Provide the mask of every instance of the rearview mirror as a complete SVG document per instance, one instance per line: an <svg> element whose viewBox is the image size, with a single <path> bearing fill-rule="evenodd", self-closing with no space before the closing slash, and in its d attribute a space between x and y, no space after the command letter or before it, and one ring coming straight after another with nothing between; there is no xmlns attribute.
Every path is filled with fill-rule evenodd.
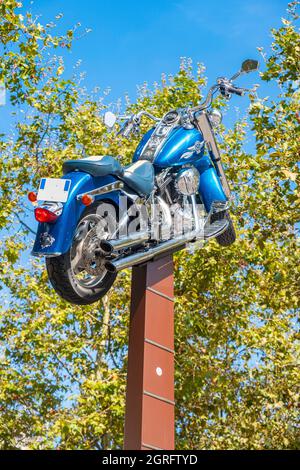
<svg viewBox="0 0 300 470"><path fill-rule="evenodd" d="M242 63L240 70L232 76L230 80L232 81L239 77L241 74L248 73L252 71L258 70L259 66L259 62L257 60L247 59Z"/></svg>
<svg viewBox="0 0 300 470"><path fill-rule="evenodd" d="M241 70L242 73L248 73L252 71L258 70L259 66L259 62L257 60L247 59L242 63Z"/></svg>
<svg viewBox="0 0 300 470"><path fill-rule="evenodd" d="M117 118L115 114L109 111L104 114L104 121L105 125L109 128L113 128L116 122Z"/></svg>

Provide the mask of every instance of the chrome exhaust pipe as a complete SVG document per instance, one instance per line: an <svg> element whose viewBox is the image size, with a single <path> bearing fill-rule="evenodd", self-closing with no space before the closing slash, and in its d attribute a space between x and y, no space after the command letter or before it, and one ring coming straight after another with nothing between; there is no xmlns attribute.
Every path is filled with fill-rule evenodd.
<svg viewBox="0 0 300 470"><path fill-rule="evenodd" d="M168 240L159 244L158 246L151 248L144 252L135 253L115 261L107 261L105 264L105 268L110 272L114 273L130 267L150 260L157 255L171 251L180 247L184 248L186 244L196 238L197 232L193 230L190 234L178 239L179 238Z"/></svg>
<svg viewBox="0 0 300 470"><path fill-rule="evenodd" d="M109 255L118 250L132 247L140 244L147 241L149 238L149 232L136 232L126 237L110 240L102 240L100 243L100 247L102 251L105 255Z"/></svg>
<svg viewBox="0 0 300 470"><path fill-rule="evenodd" d="M204 238L204 232L203 227L200 222L198 215L195 194L192 197L192 204L195 221L195 229L180 238L176 238L162 242L157 246L150 248L146 251L132 254L123 258L112 261L107 261L105 264L106 269L110 272L115 273L124 269L149 261L156 256L167 252L184 248L187 243L194 241L201 236ZM219 227L219 235L226 229L227 225L222 226L224 227Z"/></svg>
<svg viewBox="0 0 300 470"><path fill-rule="evenodd" d="M193 211L195 219L195 229L188 234L184 235L180 238L176 238L162 242L158 245L154 247L150 248L144 252L139 252L114 261L107 261L105 264L106 269L110 272L114 273L122 270L145 262L150 260L156 256L160 254L166 253L175 249L184 248L187 243L190 242L198 237L201 231L201 228L198 216L195 195L192 195L192 203Z"/></svg>

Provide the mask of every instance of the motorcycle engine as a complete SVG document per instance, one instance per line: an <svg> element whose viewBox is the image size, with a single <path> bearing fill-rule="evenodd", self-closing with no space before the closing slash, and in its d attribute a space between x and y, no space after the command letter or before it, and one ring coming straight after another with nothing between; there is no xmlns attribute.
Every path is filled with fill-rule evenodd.
<svg viewBox="0 0 300 470"><path fill-rule="evenodd" d="M189 167L181 169L178 173L173 173L166 171L157 176L156 180L156 184L159 189L159 192L169 204L173 204L175 202L181 202L184 196L191 196L197 193L199 187L200 179L200 175L197 169L193 167Z"/></svg>
<svg viewBox="0 0 300 470"><path fill-rule="evenodd" d="M200 176L198 171L193 166L188 168L184 168L176 173L168 172L164 172L158 175L156 182L159 189L159 199L163 201L170 214L170 219L172 222L172 228L173 236L179 235L188 231L192 230L194 217L191 202L191 196L198 191Z"/></svg>
<svg viewBox="0 0 300 470"><path fill-rule="evenodd" d="M188 196L195 194L198 190L200 179L200 175L198 171L194 166L189 168L185 168L179 171L176 175L175 180L175 184L178 191L181 194Z"/></svg>

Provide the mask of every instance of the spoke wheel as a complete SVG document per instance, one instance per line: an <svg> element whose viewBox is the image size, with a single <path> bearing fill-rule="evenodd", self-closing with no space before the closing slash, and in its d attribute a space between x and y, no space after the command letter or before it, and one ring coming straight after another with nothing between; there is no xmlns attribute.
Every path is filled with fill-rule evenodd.
<svg viewBox="0 0 300 470"><path fill-rule="evenodd" d="M75 277L82 286L93 287L101 281L107 272L104 266L105 262L104 259L95 254L100 248L100 241L108 238L110 233L106 230L105 223L101 217L96 214L90 214L80 221L77 227L74 238L74 242L70 251L70 256L71 268ZM94 237L88 237L92 232L94 232Z"/></svg>
<svg viewBox="0 0 300 470"><path fill-rule="evenodd" d="M109 238L112 224L107 221L107 217L112 218L115 212L113 206L111 212L106 210L107 216L103 217L96 212L102 202L97 202L85 209L75 231L72 244L69 250L61 256L46 258L46 265L50 282L58 294L64 299L73 304L82 305L90 304L98 300L105 295L112 285L116 277L116 273L111 273L107 271L104 265L104 257L101 256L100 245L101 240Z"/></svg>

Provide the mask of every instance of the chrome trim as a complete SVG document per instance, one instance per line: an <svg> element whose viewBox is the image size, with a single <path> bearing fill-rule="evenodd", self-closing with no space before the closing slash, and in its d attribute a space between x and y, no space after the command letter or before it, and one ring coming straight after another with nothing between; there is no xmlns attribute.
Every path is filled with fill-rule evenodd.
<svg viewBox="0 0 300 470"><path fill-rule="evenodd" d="M84 195L94 196L108 193L112 191L118 190L122 190L124 186L124 183L120 181L116 181L116 182L106 185L88 192L82 193L76 196L76 200L81 200Z"/></svg>
<svg viewBox="0 0 300 470"><path fill-rule="evenodd" d="M49 254L45 253L43 253L35 251L31 251L31 255L33 256L43 258L41 257L48 258L54 257L62 255L62 252L57 252Z"/></svg>
<svg viewBox="0 0 300 470"><path fill-rule="evenodd" d="M192 167L179 171L175 178L175 186L178 192L183 195L190 196L196 194L198 190L199 186L200 179L200 175L198 171L195 167Z"/></svg>
<svg viewBox="0 0 300 470"><path fill-rule="evenodd" d="M55 238L50 234L47 232L42 232L40 236L40 245L42 249L50 247L55 242Z"/></svg>
<svg viewBox="0 0 300 470"><path fill-rule="evenodd" d="M213 85L209 90L205 100L197 106L189 109L190 113L194 114L207 108L211 105L213 96L219 87L218 83L217 85Z"/></svg>
<svg viewBox="0 0 300 470"><path fill-rule="evenodd" d="M228 209L229 209L230 205L230 201L213 201L211 205L211 207L210 214L220 212L222 212Z"/></svg>
<svg viewBox="0 0 300 470"><path fill-rule="evenodd" d="M103 252L107 254L111 254L115 251L132 247L140 244L147 241L149 238L149 232L135 232L127 237L111 240L101 240L100 246Z"/></svg>
<svg viewBox="0 0 300 470"><path fill-rule="evenodd" d="M177 110L180 116L180 122L183 128L188 129L192 129L195 127L191 119L191 115L188 108L181 108Z"/></svg>
<svg viewBox="0 0 300 470"><path fill-rule="evenodd" d="M139 195L135 193L127 191L123 188L122 189L122 193L124 194L136 204L138 204L143 203L144 199Z"/></svg>
<svg viewBox="0 0 300 470"><path fill-rule="evenodd" d="M229 221L225 219L221 220L218 220L209 225L204 227L204 240L208 240L212 238L214 238L220 235L227 229L229 225Z"/></svg>
<svg viewBox="0 0 300 470"><path fill-rule="evenodd" d="M63 209L63 204L60 202L55 202L49 201L51 202L46 201L39 205L37 207L46 209L52 212L57 216L59 217L62 213Z"/></svg>
<svg viewBox="0 0 300 470"><path fill-rule="evenodd" d="M155 195L154 202L155 205L157 200L161 209L165 219L165 223L166 223L168 228L170 228L172 225L172 216L170 211L170 207L164 200L161 196ZM151 212L151 218L156 215L155 213Z"/></svg>
<svg viewBox="0 0 300 470"><path fill-rule="evenodd" d="M211 124L213 128L218 129L220 125L222 122L223 117L221 112L217 109L216 108L212 108L207 114Z"/></svg>
<svg viewBox="0 0 300 470"><path fill-rule="evenodd" d="M49 258L56 257L62 255L62 252L54 252L56 253L47 254L43 255L46 257L44 258Z"/></svg>
<svg viewBox="0 0 300 470"><path fill-rule="evenodd" d="M128 210L121 218L119 221L118 226L115 231L112 235L111 239L115 239L120 231L121 230L123 229L129 220Z"/></svg>
<svg viewBox="0 0 300 470"><path fill-rule="evenodd" d="M182 154L180 158L183 159L187 159L191 157L195 152L197 155L200 154L205 144L205 143L204 139L203 141L196 141L194 145L188 148L186 152Z"/></svg>
<svg viewBox="0 0 300 470"><path fill-rule="evenodd" d="M142 150L139 159L146 159L150 161L154 161L173 129L178 125L180 120L180 116L177 111L173 111L174 112L174 119L169 123L164 121L165 117L172 112L172 111L169 111L160 122L156 127L154 131L149 139L146 143Z"/></svg>
<svg viewBox="0 0 300 470"><path fill-rule="evenodd" d="M111 272L117 272L130 267L136 265L143 263L150 260L156 256L160 254L179 249L180 248L184 248L186 244L198 238L201 234L202 230L202 226L198 216L196 200L195 195L191 196L195 223L195 229L183 236L179 238L171 239L161 243L154 247L150 248L146 251L142 252L138 252L120 259L112 261L108 261L105 265L106 269Z"/></svg>
<svg viewBox="0 0 300 470"><path fill-rule="evenodd" d="M198 236L203 228L203 226L200 221L196 199L196 197L194 193L191 197L193 211L195 223L195 231L197 235Z"/></svg>
<svg viewBox="0 0 300 470"><path fill-rule="evenodd" d="M184 248L189 243L197 240L202 234L205 239L212 238L217 235L219 235L225 231L228 226L228 221L218 230L210 236L204 237L204 226L201 222L197 210L196 198L194 194L191 198L195 222L195 229L181 237L168 240L148 249L147 251L139 252L133 254L122 258L111 261L107 261L105 265L106 269L110 272L117 272L148 261L161 254Z"/></svg>
<svg viewBox="0 0 300 470"><path fill-rule="evenodd" d="M162 119L160 118L159 118L150 113L150 112L142 110L143 111L140 111L137 115L138 118L142 117L143 115L148 117L154 121L158 122Z"/></svg>
<svg viewBox="0 0 300 470"><path fill-rule="evenodd" d="M157 255L182 247L183 248L187 242L195 238L195 233L189 237L185 237L178 239L172 239L161 243L157 246L143 252L133 254L125 257L118 260L112 261L105 264L106 269L111 272L117 272L130 267L136 265L143 263L150 260Z"/></svg>

